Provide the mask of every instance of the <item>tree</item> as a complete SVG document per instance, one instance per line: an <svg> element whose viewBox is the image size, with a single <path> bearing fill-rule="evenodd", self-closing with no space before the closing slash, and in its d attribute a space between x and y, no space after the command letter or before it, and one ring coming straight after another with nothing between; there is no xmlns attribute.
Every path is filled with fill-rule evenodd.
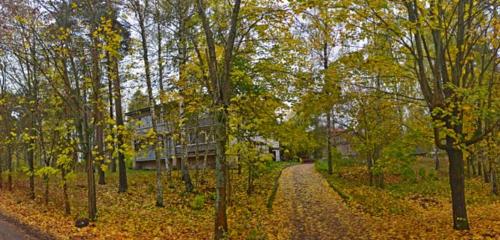
<svg viewBox="0 0 500 240"><path fill-rule="evenodd" d="M418 81L422 95L432 116L435 145L447 152L449 163L449 178L453 210L453 227L459 230L469 229L464 189L464 149L486 138L499 124L498 116L492 115L488 109L480 108L478 114L487 117L491 123L488 127L465 132L468 123L464 122L464 114L479 103L470 101L481 92L481 85L477 83L483 79L495 78L494 75L485 74L496 68L499 45L495 32L494 23L499 3L486 1L479 2L460 0L455 2L433 1L405 1L401 2L381 1L374 2L354 1L345 4L353 16L347 28L358 28L370 38L382 36L396 44L389 51L402 53L393 57L396 66L411 70L408 74Z"/></svg>
<svg viewBox="0 0 500 240"><path fill-rule="evenodd" d="M293 4L294 13L303 17L304 21L299 23L304 32L301 37L310 49L310 59L314 62L311 67L314 75L314 79L311 88L312 94L321 96L316 96L321 104L318 110L326 116L326 128L328 173L333 175L332 142L332 134L334 126L334 121L333 110L334 106L338 101L339 89L335 82L335 78L329 74L329 70L331 58L337 39L335 31L335 8L336 6L334 1L304 1ZM318 69L320 65L322 69Z"/></svg>
<svg viewBox="0 0 500 240"><path fill-rule="evenodd" d="M156 103L155 98L153 94L153 89L151 77L149 57L148 50L148 43L146 31L146 20L148 11L148 7L149 1L147 0L142 4L136 0L131 0L131 9L135 14L137 18L139 26L141 39L142 51L147 88L148 102L151 116L152 124L152 134L154 139L153 142L153 146L155 154L156 168L157 177L156 202L156 207L163 207L163 189L161 165L159 137L157 129L157 123L158 117L156 111Z"/></svg>
<svg viewBox="0 0 500 240"><path fill-rule="evenodd" d="M117 19L118 12L110 1L107 2L108 14L110 19L104 27L104 33L107 51L108 76L110 84L110 89L114 90L110 94L109 99L114 98L115 108L115 127L116 134L112 134L116 137L116 147L112 148L116 154L118 159L119 183L119 193L127 192L128 186L125 161L126 144L124 140L124 131L126 131L124 123L122 104L121 82L119 68L119 63L123 53L127 51L129 37L129 33ZM146 103L145 99L141 99L143 96L139 90L133 95L134 104L140 105ZM137 106L131 106L132 104L128 106L134 108ZM111 156L115 156L114 152Z"/></svg>
<svg viewBox="0 0 500 240"><path fill-rule="evenodd" d="M216 45L213 31L210 25L210 21L206 12L206 4L203 0L198 0L197 3L198 14L201 19L205 35L208 54L208 59L207 63L209 71L209 76L212 92L212 99L214 107L216 146L216 191L215 214L215 230L214 239L223 239L228 230L226 209L227 207L227 181L226 146L228 142L227 128L228 120L228 108L230 104L231 85L230 84L230 76L233 58L233 53L234 45L237 33L238 18L241 5L241 0L236 0L233 5L230 17L229 29L225 38L225 43L223 47L223 56L220 62L216 53Z"/></svg>

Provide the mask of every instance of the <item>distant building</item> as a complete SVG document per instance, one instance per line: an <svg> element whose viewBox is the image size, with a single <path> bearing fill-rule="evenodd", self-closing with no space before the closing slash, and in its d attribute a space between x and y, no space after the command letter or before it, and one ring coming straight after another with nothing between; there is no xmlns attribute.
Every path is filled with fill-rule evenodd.
<svg viewBox="0 0 500 240"><path fill-rule="evenodd" d="M275 161L281 161L281 155L279 142L278 142L274 140L266 139L260 136L258 136L253 138L250 140L256 143L258 148L261 153L268 153L272 154L274 162Z"/></svg>
<svg viewBox="0 0 500 240"><path fill-rule="evenodd" d="M179 141L175 141L172 136L173 123L166 121L162 118L158 117L157 128L157 132L161 141L161 157L162 166L166 167L167 160L170 168L180 168L180 160L187 156L188 162L190 168L211 168L215 167L216 145L214 135L214 128L215 124L212 118L207 114L199 114L186 122L180 132L184 132L186 142L183 144ZM153 147L141 148L141 139L134 139L134 147L137 153L135 157L133 167L136 169L156 169L155 155ZM135 129L137 135L146 135L152 127L152 120L150 112L150 108L143 108L126 113L128 122L138 121L142 124L137 125ZM261 152L272 153L274 160L279 161L281 160L278 142L257 137L251 140L256 142ZM170 107L174 111L179 111L174 107ZM158 111L159 113L161 108L157 105Z"/></svg>
<svg viewBox="0 0 500 240"><path fill-rule="evenodd" d="M331 141L332 146L336 148L339 153L346 157L357 157L358 153L354 150L349 140L350 136L348 135L351 134L347 130L338 128L333 128L330 133L331 135L332 143Z"/></svg>
<svg viewBox="0 0 500 240"><path fill-rule="evenodd" d="M177 169L180 165L180 159L187 156L191 168L213 167L215 158L215 142L213 132L214 122L205 114L200 114L197 120L191 119L185 124L182 130L185 134L186 142L184 145L179 141L175 141L173 137L173 123L165 121L164 118L158 118L157 127L157 133L161 141L161 156L162 166L166 166L166 160L168 160L169 166ZM142 149L140 139L134 139L133 143L136 153L134 164L134 169L156 169L155 154L152 146ZM135 129L137 135L145 135L152 127L152 120L150 112L150 108L142 108L125 114L128 118L128 122L138 121L139 123ZM160 108L157 106L159 113Z"/></svg>

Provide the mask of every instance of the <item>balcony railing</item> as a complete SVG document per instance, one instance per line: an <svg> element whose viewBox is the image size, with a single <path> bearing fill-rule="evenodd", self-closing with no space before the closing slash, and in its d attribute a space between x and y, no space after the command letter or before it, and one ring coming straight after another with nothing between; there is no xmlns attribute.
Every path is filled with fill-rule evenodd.
<svg viewBox="0 0 500 240"><path fill-rule="evenodd" d="M215 143L200 143L198 144L189 144L186 146L181 145L177 145L175 151L175 157L178 158L185 156L187 150L188 157L193 157L197 155L202 158L208 151L208 155L213 155L215 151ZM155 160L155 156L154 149L150 148L151 149L144 150L138 153L135 158L136 161L148 161ZM162 148L160 158L165 158L166 154L171 158L174 154L174 149L171 148L167 149Z"/></svg>

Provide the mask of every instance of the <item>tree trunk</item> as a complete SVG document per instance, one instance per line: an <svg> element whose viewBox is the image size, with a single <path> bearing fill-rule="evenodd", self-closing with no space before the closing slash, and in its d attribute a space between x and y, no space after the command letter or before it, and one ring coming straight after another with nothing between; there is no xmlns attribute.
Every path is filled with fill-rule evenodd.
<svg viewBox="0 0 500 240"><path fill-rule="evenodd" d="M113 76L118 72L115 72L113 68L114 62L115 59L111 59L111 54L108 52L106 52L107 65L108 83L108 95L109 113L109 117L112 121L114 119L113 106L113 96L114 98L113 89L113 85L115 77ZM114 156L115 147L114 142L113 144L109 144L111 145L110 149L106 149L109 153L109 159L111 160L110 167L111 172L115 173L117 168L117 162L115 157ZM109 129L113 128L113 124L109 124ZM114 133L111 132L112 137L114 140Z"/></svg>
<svg viewBox="0 0 500 240"><path fill-rule="evenodd" d="M226 164L226 158L225 154L226 150L227 134L226 136L227 113L225 109L221 110L218 110L216 114L217 122L216 129L216 190L215 213L216 213L215 220L215 239L223 239L228 229L226 208L227 210L227 194L226 190L227 185Z"/></svg>
<svg viewBox="0 0 500 240"><path fill-rule="evenodd" d="M117 153L118 161L119 183L119 193L127 192L128 188L128 183L127 178L125 158L123 146L125 144L123 132L125 131L125 128L123 116L122 102L121 89L121 84L119 74L119 59L116 57L111 57L111 68L112 75L109 77L112 77L114 95L115 109L115 115L117 131L116 135L117 139Z"/></svg>
<svg viewBox="0 0 500 240"><path fill-rule="evenodd" d="M12 181L12 149L10 148L8 148L7 153L8 153L7 164L7 169L8 173L7 180L7 187L8 191L12 191L13 184Z"/></svg>
<svg viewBox="0 0 500 240"><path fill-rule="evenodd" d="M460 149L456 149L453 145L454 141L451 137L447 136L447 152L449 160L449 179L451 190L452 196L452 201L453 221L454 229L460 230L464 230L469 229L468 219L467 214L466 207L465 194L464 187L465 189L464 176L464 166L463 153Z"/></svg>
<svg viewBox="0 0 500 240"><path fill-rule="evenodd" d="M439 154L438 148L436 146L435 151L434 157L435 163L435 169L437 172L440 168L440 161L438 153Z"/></svg>
<svg viewBox="0 0 500 240"><path fill-rule="evenodd" d="M253 174L253 167L251 163L249 163L248 166L248 172L247 191L247 195L251 195L253 191Z"/></svg>
<svg viewBox="0 0 500 240"><path fill-rule="evenodd" d="M177 168L177 154L178 156L176 145L177 147L177 142L175 140L173 134L172 137L172 166L175 161ZM172 179L172 171L166 173L170 175L171 176L167 176L170 178L169 185L170 188L174 188L175 187L173 182ZM173 166L172 167L173 169Z"/></svg>
<svg viewBox="0 0 500 240"><path fill-rule="evenodd" d="M198 139L199 137L199 132L198 128L200 123L199 122L199 116L197 113L196 118L194 130L194 135L195 153L195 158L194 158L196 174L195 178L195 182L198 183L199 183L200 177L200 172L199 153L199 147L200 143Z"/></svg>
<svg viewBox="0 0 500 240"><path fill-rule="evenodd" d="M490 183L490 174L488 169L490 164L486 161L486 157L484 153L485 152L481 152L480 156L481 158L480 162L481 160L483 167L483 178L485 183Z"/></svg>
<svg viewBox="0 0 500 240"><path fill-rule="evenodd" d="M70 201L69 200L68 189L66 175L66 171L67 170L63 169L61 170L61 174L63 182L63 198L65 213L65 215L69 216L71 213Z"/></svg>
<svg viewBox="0 0 500 240"><path fill-rule="evenodd" d="M141 41L143 57L144 67L147 87L148 101L150 110L152 125L152 129L155 137L153 146L155 155L156 169L156 207L164 207L163 198L163 192L161 155L159 145L159 138L157 128L157 117L154 97L153 94L150 67L146 32L145 19L146 10L148 6L141 7L139 2L135 2L136 7L135 12L138 19L140 29ZM145 1L144 3L146 4L149 2Z"/></svg>
<svg viewBox="0 0 500 240"><path fill-rule="evenodd" d="M4 188L3 187L3 163L1 153L0 155L0 189Z"/></svg>
<svg viewBox="0 0 500 240"><path fill-rule="evenodd" d="M333 173L332 152L332 147L331 149L332 141L332 136L331 112L332 111L328 110L327 115L327 154L328 170L328 174L332 175Z"/></svg>
<svg viewBox="0 0 500 240"><path fill-rule="evenodd" d="M211 84L214 111L214 115L216 125L215 129L216 147L216 189L214 239L224 239L228 231L227 216L227 180L226 145L228 141L227 129L228 125L228 108L230 104L231 87L230 78L230 74L232 65L233 49L237 32L238 18L241 4L241 0L234 0L230 22L230 27L224 49L224 55L220 73L219 71L216 50L216 45L210 23L205 11L204 1L198 0L197 4L198 15L200 16L206 39L207 46L209 75Z"/></svg>
<svg viewBox="0 0 500 240"><path fill-rule="evenodd" d="M482 161L479 159L477 162L477 174L478 176L482 176L483 171L482 168L483 168ZM477 160L476 158L475 160ZM475 156L474 157L475 159Z"/></svg>
<svg viewBox="0 0 500 240"><path fill-rule="evenodd" d="M105 179L105 173L102 168L103 167L103 163L102 162L98 164L98 169L99 177L98 184L100 185L104 185L106 184Z"/></svg>
<svg viewBox="0 0 500 240"><path fill-rule="evenodd" d="M104 164L104 139L103 124L104 124L102 111L101 110L101 79L100 68L99 45L99 40L96 36L92 36L91 61L92 59L92 69L91 73L92 81L93 114L94 142L97 147L97 150L95 158L96 160L98 173L99 177L98 184L103 185L105 184L105 174L102 168ZM93 34L96 28L98 27L94 26Z"/></svg>
<svg viewBox="0 0 500 240"><path fill-rule="evenodd" d="M31 135L28 145L27 159L29 171L28 173L29 175L29 190L30 188L29 195L30 199L34 200L35 198L35 186L34 165L34 153L35 141L34 137L36 132L35 131L35 126L34 111L31 112L30 127L30 133L31 131L30 137Z"/></svg>
<svg viewBox="0 0 500 240"><path fill-rule="evenodd" d="M79 127L81 132L80 137L82 144L83 153L85 160L86 164L87 180L88 216L91 221L96 220L97 211L96 194L93 157L91 147L91 132L89 128L89 117L87 113L88 109L87 102L84 102L81 115L82 117L80 121L81 125ZM83 91L83 100L87 99L85 88Z"/></svg>
<svg viewBox="0 0 500 240"><path fill-rule="evenodd" d="M497 172L495 168L491 170L491 174L492 190L492 194L497 195L499 195L498 182L497 176Z"/></svg>
<svg viewBox="0 0 500 240"><path fill-rule="evenodd" d="M383 169L379 166L376 164L380 164L379 161L381 152L381 148L379 146L375 146L374 149L373 159L373 163L377 168L376 175L375 173L376 186L380 188L384 188L384 174Z"/></svg>
<svg viewBox="0 0 500 240"><path fill-rule="evenodd" d="M173 188L174 187L172 179L172 167L170 163L170 159L172 158L172 154L170 154L171 149L170 147L170 143L169 136L167 136L166 135L164 144L165 146L165 162L166 176L169 188ZM164 127L167 127L168 122L165 122L166 126Z"/></svg>
<svg viewBox="0 0 500 240"><path fill-rule="evenodd" d="M44 177L45 188L44 195L44 201L45 205L48 205L49 199L49 177L50 176L46 175Z"/></svg>
<svg viewBox="0 0 500 240"><path fill-rule="evenodd" d="M471 172L472 168L473 164L472 164L470 156L466 158L467 162L467 176L468 178L472 177L472 170Z"/></svg>
<svg viewBox="0 0 500 240"><path fill-rule="evenodd" d="M367 164L369 179L369 185L372 186L374 185L373 167L373 161L372 156L371 154L367 154L367 161L366 159Z"/></svg>
<svg viewBox="0 0 500 240"><path fill-rule="evenodd" d="M189 171L188 154L188 147L185 139L184 141L184 155L181 159L181 169L182 179L185 184L185 189L188 193L192 192L194 187L192 181Z"/></svg>
<svg viewBox="0 0 500 240"><path fill-rule="evenodd" d="M227 182L226 180L227 185L227 189L226 191L227 193L226 197L227 205L231 205L232 203L232 193L231 170L229 164L226 164L226 170Z"/></svg>
<svg viewBox="0 0 500 240"><path fill-rule="evenodd" d="M489 167L489 171L492 188L491 187L492 194L497 195L499 195L497 172L498 167L497 166L497 158L498 158L494 153L488 152ZM490 151L491 151L495 148L492 145L493 138L487 141L487 146L489 150ZM494 131L493 130L492 136L496 136L496 132Z"/></svg>

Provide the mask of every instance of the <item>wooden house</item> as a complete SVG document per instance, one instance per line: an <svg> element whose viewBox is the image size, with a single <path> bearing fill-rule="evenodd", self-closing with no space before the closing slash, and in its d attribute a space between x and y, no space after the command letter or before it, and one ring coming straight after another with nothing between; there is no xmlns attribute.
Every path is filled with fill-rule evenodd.
<svg viewBox="0 0 500 240"><path fill-rule="evenodd" d="M166 167L179 168L181 158L186 158L190 168L200 168L213 167L215 160L215 143L213 131L214 122L208 114L202 113L185 117L182 126L178 121L180 115L171 114L170 118L175 120L169 121L166 115L179 110L172 104L167 104L162 108L158 105L156 111L158 115L157 124L157 133L161 142L160 150L162 166ZM136 153L133 165L135 169L155 169L156 167L154 147L143 144L142 139L152 128L152 120L150 112L150 108L143 108L126 113L128 124L134 124L136 137L133 142Z"/></svg>
<svg viewBox="0 0 500 240"><path fill-rule="evenodd" d="M157 132L161 141L161 155L160 157L163 167L169 167L175 169L179 168L181 159L186 158L190 169L212 168L215 167L215 162L216 146L214 134L214 120L206 113L193 114L183 117L184 122L181 126L178 121L180 117L178 104L172 102L164 105L163 108L157 105L156 110L158 115L157 126ZM152 146L148 146L143 142L144 137L152 129L152 120L150 112L150 108L143 108L126 113L128 123L135 126L135 138L133 143L136 153L133 166L136 169L156 169L155 152ZM261 152L266 152L272 154L275 161L281 161L279 142L262 138L257 136L253 141L257 143ZM230 164L236 162L233 155L227 160Z"/></svg>

